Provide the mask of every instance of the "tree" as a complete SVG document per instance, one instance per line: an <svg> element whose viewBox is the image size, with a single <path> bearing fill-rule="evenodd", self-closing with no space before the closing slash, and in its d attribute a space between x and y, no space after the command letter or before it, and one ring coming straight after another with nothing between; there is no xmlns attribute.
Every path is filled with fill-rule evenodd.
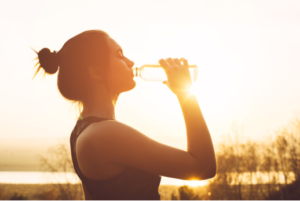
<svg viewBox="0 0 300 201"><path fill-rule="evenodd" d="M59 193L56 195L51 191L43 193L49 195L57 196L57 199L64 200L73 200L78 199L82 200L84 197L82 186L78 176L77 179L78 180L77 184L72 183L68 175L75 172L73 165L69 146L61 141L61 142L54 146L49 148L47 156L39 156L42 171L56 173L52 175L57 175L61 177L64 177L65 183L60 182L56 177L54 178L58 181L55 183L53 183L53 189L56 189Z"/></svg>

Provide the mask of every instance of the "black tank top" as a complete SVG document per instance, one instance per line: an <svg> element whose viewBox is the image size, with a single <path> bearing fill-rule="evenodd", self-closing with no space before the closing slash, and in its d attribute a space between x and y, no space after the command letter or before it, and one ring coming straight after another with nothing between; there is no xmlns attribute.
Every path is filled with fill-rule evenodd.
<svg viewBox="0 0 300 201"><path fill-rule="evenodd" d="M107 120L105 119L93 116L90 116L83 119L78 120L72 132L70 140L73 165L76 173L83 183L92 199L99 200L160 200L160 194L158 193L158 189L161 179L160 175L156 175L131 167L127 166L122 172L115 176L111 178L103 180L96 180L90 179L84 176L80 169L77 161L76 152L76 143L77 139L80 134L86 127L92 123Z"/></svg>

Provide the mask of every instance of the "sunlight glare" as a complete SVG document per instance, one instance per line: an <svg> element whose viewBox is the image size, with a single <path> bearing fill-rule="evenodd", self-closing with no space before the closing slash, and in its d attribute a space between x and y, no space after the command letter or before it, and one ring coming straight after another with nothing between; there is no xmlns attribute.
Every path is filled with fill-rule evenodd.
<svg viewBox="0 0 300 201"><path fill-rule="evenodd" d="M190 181L186 181L186 185L193 187L202 186L204 186L208 184L208 181L206 180L188 180Z"/></svg>
<svg viewBox="0 0 300 201"><path fill-rule="evenodd" d="M200 92L200 87L198 83L199 82L195 82L193 83L192 84L192 85L190 89L190 93L194 95L198 98L197 96L199 96Z"/></svg>
<svg viewBox="0 0 300 201"><path fill-rule="evenodd" d="M189 90L190 93L194 95L195 95L196 89L194 83Z"/></svg>

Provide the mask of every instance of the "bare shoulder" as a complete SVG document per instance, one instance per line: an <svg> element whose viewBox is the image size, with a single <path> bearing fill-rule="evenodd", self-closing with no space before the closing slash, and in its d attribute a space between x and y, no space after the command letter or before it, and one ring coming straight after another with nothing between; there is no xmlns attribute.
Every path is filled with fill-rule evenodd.
<svg viewBox="0 0 300 201"><path fill-rule="evenodd" d="M109 121L104 121L94 124L94 127L92 129L97 133L99 133L99 131L106 131L102 133L104 134L104 136L106 135L103 133L108 133L110 135L115 134L119 134L130 131L134 132L138 132L137 130L121 122L114 120L107 120ZM118 132L121 131L123 132Z"/></svg>
<svg viewBox="0 0 300 201"><path fill-rule="evenodd" d="M98 152L101 149L107 153L111 148L115 149L120 148L118 149L126 148L126 145L133 144L150 141L153 140L139 131L121 122L113 120L107 120L109 121L104 121L97 123L92 124L82 133L78 139L79 143L84 144L90 148L97 147ZM106 155L109 156L109 154Z"/></svg>
<svg viewBox="0 0 300 201"><path fill-rule="evenodd" d="M114 120L109 120L107 121L103 121L96 123L91 124L87 129L85 129L81 135L84 140L82 141L93 141L89 143L94 143L98 144L102 142L105 143L109 140L118 138L118 139L122 138L126 138L128 141L128 138L133 137L132 135L142 135L145 137L147 136L143 134L137 130L121 122Z"/></svg>

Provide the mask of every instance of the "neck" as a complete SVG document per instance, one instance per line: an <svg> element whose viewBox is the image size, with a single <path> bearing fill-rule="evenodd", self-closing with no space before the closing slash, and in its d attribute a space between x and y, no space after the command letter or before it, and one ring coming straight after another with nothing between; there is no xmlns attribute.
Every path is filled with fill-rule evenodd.
<svg viewBox="0 0 300 201"><path fill-rule="evenodd" d="M106 89L102 88L97 91L94 95L92 99L89 103L83 103L83 110L81 114L83 118L90 116L94 116L102 118L111 119L115 120L115 105L117 101L118 97L118 95L114 96L110 95L108 91Z"/></svg>

